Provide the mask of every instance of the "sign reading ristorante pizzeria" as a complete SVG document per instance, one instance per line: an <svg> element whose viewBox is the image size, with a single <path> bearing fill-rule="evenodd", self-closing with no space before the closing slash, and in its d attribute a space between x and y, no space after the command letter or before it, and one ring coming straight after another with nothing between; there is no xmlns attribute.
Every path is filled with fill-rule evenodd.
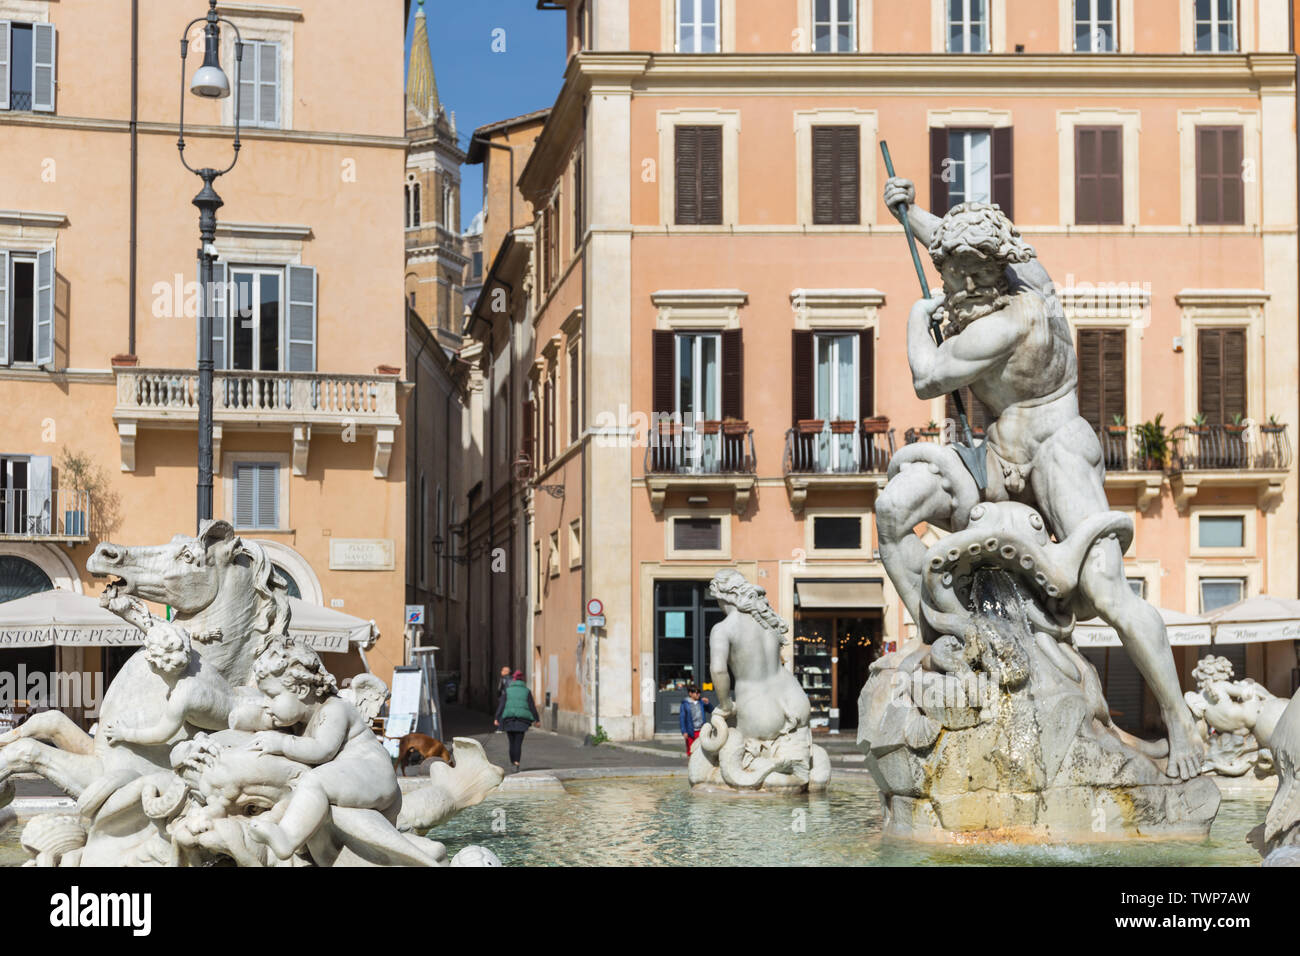
<svg viewBox="0 0 1300 956"><path fill-rule="evenodd" d="M79 626L43 626L0 629L0 648L36 647L53 645L66 646L133 646L142 644L144 635L135 626L109 627L99 628Z"/></svg>

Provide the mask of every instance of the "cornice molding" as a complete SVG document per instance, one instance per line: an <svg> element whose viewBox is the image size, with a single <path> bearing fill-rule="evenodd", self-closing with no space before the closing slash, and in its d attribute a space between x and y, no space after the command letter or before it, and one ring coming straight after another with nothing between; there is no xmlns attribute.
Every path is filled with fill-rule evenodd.
<svg viewBox="0 0 1300 956"><path fill-rule="evenodd" d="M24 227L60 228L68 225L68 220L66 215L62 213L31 211L21 210L0 210L0 225Z"/></svg>

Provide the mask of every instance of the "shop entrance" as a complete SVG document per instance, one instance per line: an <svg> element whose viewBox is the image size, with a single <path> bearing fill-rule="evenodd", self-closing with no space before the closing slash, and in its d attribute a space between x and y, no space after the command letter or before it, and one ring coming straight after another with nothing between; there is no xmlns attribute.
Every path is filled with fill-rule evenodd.
<svg viewBox="0 0 1300 956"><path fill-rule="evenodd" d="M655 677L656 681L655 724L656 732L678 732L680 706L689 685L696 684L702 688L704 696L714 700L708 669L709 633L726 615L715 601L707 595L709 581L661 581L654 584Z"/></svg>
<svg viewBox="0 0 1300 956"><path fill-rule="evenodd" d="M800 611L796 614L794 672L809 697L811 707L810 724L815 729L854 729L858 722L857 699L867 679L869 666L881 653L883 624L880 612L858 611L851 612Z"/></svg>

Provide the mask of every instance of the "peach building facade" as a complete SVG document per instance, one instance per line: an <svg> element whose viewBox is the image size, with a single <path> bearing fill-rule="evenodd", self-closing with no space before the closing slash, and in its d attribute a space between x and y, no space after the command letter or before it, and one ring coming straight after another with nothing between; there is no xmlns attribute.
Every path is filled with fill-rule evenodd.
<svg viewBox="0 0 1300 956"><path fill-rule="evenodd" d="M910 440L943 440L948 403L916 399L905 354L906 315L919 293L901 228L882 204L884 139L900 174L916 181L918 201L939 214L963 198L997 201L1014 219L1060 288L1080 357L1080 409L1104 438L1111 505L1132 515L1138 532L1124 563L1131 582L1156 606L1193 615L1256 593L1297 596L1297 484L1290 443L1298 416L1295 64L1289 4L1279 0L1216 3L1172 0L967 0L891 4L861 0L542 0L539 9L563 10L569 22L566 81L519 181L535 212L531 320L536 344L525 435L533 485L562 491L532 496L531 638L534 694L555 701L559 729L628 739L675 731L685 684L707 682L707 631L719 616L704 588L717 569L733 566L763 587L794 636L789 662L809 690L819 727L851 730L869 660L914 631L878 559L873 510L890 452ZM1087 646L1123 724L1155 734L1157 711L1117 641L1095 633ZM1197 658L1213 650L1279 694L1293 691L1297 661L1290 641L1213 648L1190 643L1174 647L1185 684ZM602 601L605 625L586 634L584 604Z"/></svg>
<svg viewBox="0 0 1300 956"><path fill-rule="evenodd" d="M96 595L84 563L98 540L152 545L194 529L197 470L197 212L189 202L202 184L177 161L178 39L188 18L205 14L208 4L150 0L113 4L84 0L2 0L0 38L9 70L0 104L0 315L0 460L3 464L0 598L51 586ZM218 180L217 278L226 280L215 306L214 516L232 521L241 535L261 542L302 599L376 622L383 636L368 652L368 666L387 681L402 656L406 505L402 416L406 399L401 182L405 163L402 3L374 3L362 19L346 0L312 0L298 5L221 3L218 11L238 25L245 43L241 156L232 172ZM233 99L206 102L186 93L186 157L193 165L224 165L230 154ZM0 667L23 659L29 668L116 672L124 649L63 647L0 651ZM367 666L356 648L327 659L342 678ZM233 32L224 28L222 62L234 81ZM187 59L190 73L203 61L201 36ZM89 462L80 477L67 466L66 452Z"/></svg>

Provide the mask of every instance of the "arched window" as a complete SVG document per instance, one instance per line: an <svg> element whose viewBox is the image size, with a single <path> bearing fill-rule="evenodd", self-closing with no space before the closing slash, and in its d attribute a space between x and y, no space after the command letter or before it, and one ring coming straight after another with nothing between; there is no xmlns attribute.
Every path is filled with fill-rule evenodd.
<svg viewBox="0 0 1300 956"><path fill-rule="evenodd" d="M18 599L36 593L53 590L53 585L49 577L34 563L18 556L10 555L0 555L0 603Z"/></svg>
<svg viewBox="0 0 1300 956"><path fill-rule="evenodd" d="M274 570L286 581L288 596L301 600L302 597L300 589L296 581L281 565L273 563Z"/></svg>
<svg viewBox="0 0 1300 956"><path fill-rule="evenodd" d="M411 228L411 185L407 184L404 189L405 228Z"/></svg>
<svg viewBox="0 0 1300 956"><path fill-rule="evenodd" d="M407 228L418 228L421 224L421 185L412 174L408 179L405 191L406 223Z"/></svg>

